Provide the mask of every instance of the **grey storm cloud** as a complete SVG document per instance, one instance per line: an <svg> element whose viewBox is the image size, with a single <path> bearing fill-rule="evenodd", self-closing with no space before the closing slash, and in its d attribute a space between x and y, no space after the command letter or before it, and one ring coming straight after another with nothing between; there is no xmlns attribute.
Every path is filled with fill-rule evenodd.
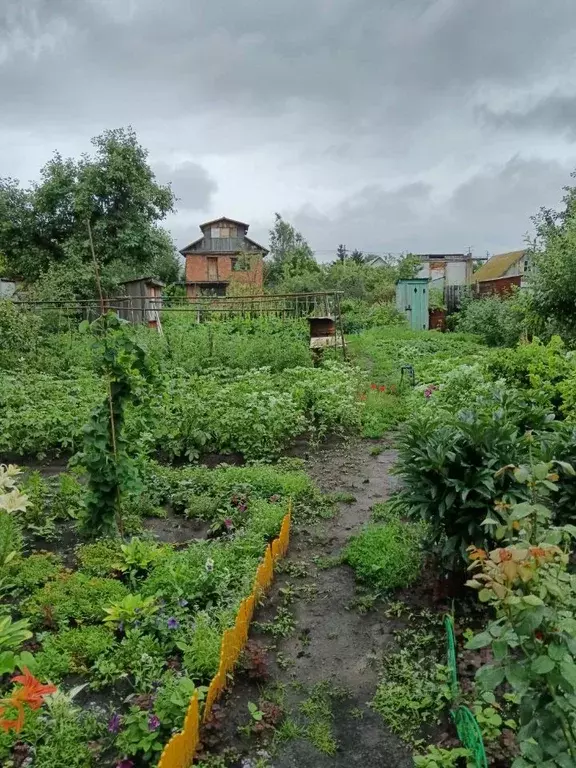
<svg viewBox="0 0 576 768"><path fill-rule="evenodd" d="M575 0L388 0L169 0L4 0L0 5L0 172L26 179L33 155L40 167L56 145L65 155L88 148L89 137L109 127L134 125L161 179L171 180L179 201L180 219L169 222L174 233L197 227L196 211L250 219L255 236L264 237L276 210L293 212L310 241L320 250L343 239L389 250L430 249L516 247L529 225L529 218L540 206L554 204L576 158L571 121L574 104L568 96L576 71L573 67L576 33ZM551 141L535 148L526 129L530 125ZM524 180L515 186L514 173Z"/></svg>
<svg viewBox="0 0 576 768"><path fill-rule="evenodd" d="M180 210L204 211L209 208L212 198L217 189L217 182L211 177L203 166L197 163L189 161L176 166L170 166L164 162L158 162L153 165L153 170L158 181L164 184L169 182L177 199L176 207Z"/></svg>
<svg viewBox="0 0 576 768"><path fill-rule="evenodd" d="M539 132L551 135L558 134L567 136L572 140L576 139L576 93L571 95L559 94L552 94L523 109L512 109L499 111L480 108L479 113L481 117L487 124L497 128L509 129L519 133L526 132Z"/></svg>
<svg viewBox="0 0 576 768"><path fill-rule="evenodd" d="M525 235L530 231L530 222L525 209L536 215L544 200L556 205L562 197L562 187L570 181L569 170L560 164L514 157L502 167L489 168L461 184L445 200L435 201L432 187L422 183L411 184L387 190L374 186L367 187L349 198L328 214L321 215L316 211L307 208L292 212L291 219L318 244L319 253L328 259L327 253L342 241L349 249L356 248L371 253L430 252L465 252L469 246L482 255L482 246L493 252L505 251L513 246L522 247ZM524 229L514 232L514 223L524 219Z"/></svg>

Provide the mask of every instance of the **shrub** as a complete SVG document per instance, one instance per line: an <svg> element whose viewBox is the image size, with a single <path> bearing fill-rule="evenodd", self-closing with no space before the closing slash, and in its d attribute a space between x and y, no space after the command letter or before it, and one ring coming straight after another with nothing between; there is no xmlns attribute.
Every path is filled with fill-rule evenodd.
<svg viewBox="0 0 576 768"><path fill-rule="evenodd" d="M103 653L112 647L115 642L114 635L107 626L85 626L62 631L56 634L46 636L43 640L42 649L35 657L40 676L55 682L59 681L68 674L86 673L89 666Z"/></svg>
<svg viewBox="0 0 576 768"><path fill-rule="evenodd" d="M466 549L471 543L484 548L489 545L487 531L482 525L497 499L505 501L513 499L513 493L521 493L507 473L496 475L497 470L507 464L518 463L527 450L523 429L519 428L513 413L514 401L510 403L509 411L504 400L496 411L496 403L484 408L480 407L454 415L430 410L417 415L407 423L399 442L398 472L404 483L399 495L412 517L427 522L429 539L448 568L463 568L467 561Z"/></svg>
<svg viewBox="0 0 576 768"><path fill-rule="evenodd" d="M76 557L81 569L89 575L102 577L109 576L117 570L121 555L120 540L116 539L102 539L95 542L81 545L76 549Z"/></svg>
<svg viewBox="0 0 576 768"><path fill-rule="evenodd" d="M385 524L371 524L350 540L345 553L345 559L354 569L359 579L377 590L388 590L408 586L417 579L421 571L423 558L421 549L423 530L421 525L393 521Z"/></svg>
<svg viewBox="0 0 576 768"><path fill-rule="evenodd" d="M117 580L93 577L78 572L64 574L55 580L47 583L23 603L22 610L38 626L65 628L71 621L80 624L87 622L100 623L105 615L104 608L111 603L121 601L128 593L127 588Z"/></svg>
<svg viewBox="0 0 576 768"><path fill-rule="evenodd" d="M470 301L463 306L457 322L457 330L462 333L477 334L488 346L514 346L520 338L524 327L524 322L521 308L513 298L501 298L497 295Z"/></svg>
<svg viewBox="0 0 576 768"><path fill-rule="evenodd" d="M58 555L51 553L34 553L29 556L21 559L16 559L11 562L8 568L11 582L15 588L26 592L30 592L38 587L55 578L62 570L62 560Z"/></svg>

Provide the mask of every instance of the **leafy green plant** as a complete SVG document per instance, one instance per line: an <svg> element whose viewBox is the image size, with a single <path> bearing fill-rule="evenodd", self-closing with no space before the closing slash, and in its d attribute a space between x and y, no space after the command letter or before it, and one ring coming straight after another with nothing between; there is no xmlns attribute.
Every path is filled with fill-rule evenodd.
<svg viewBox="0 0 576 768"><path fill-rule="evenodd" d="M28 593L58 576L63 571L62 560L58 555L46 552L47 553L34 553L26 557L13 559L10 563L7 569L13 588L22 592Z"/></svg>
<svg viewBox="0 0 576 768"><path fill-rule="evenodd" d="M0 619L0 652L17 650L24 642L32 637L32 633L29 629L30 624L28 620L24 619L17 621L13 621L11 616L2 616Z"/></svg>
<svg viewBox="0 0 576 768"><path fill-rule="evenodd" d="M103 620L118 627L128 626L132 625L136 622L141 622L149 618L160 609L154 597L144 597L142 594L127 594L121 601L113 603L104 608L105 615Z"/></svg>
<svg viewBox="0 0 576 768"><path fill-rule="evenodd" d="M524 329L523 305L512 298L502 298L496 295L466 302L460 312L457 323L457 330L462 333L466 333L478 335L490 346L512 346L517 343Z"/></svg>
<svg viewBox="0 0 576 768"><path fill-rule="evenodd" d="M109 576L115 573L117 564L121 553L119 540L112 538L106 538L78 546L75 553L77 560L82 571L92 576L98 576L102 577Z"/></svg>
<svg viewBox="0 0 576 768"><path fill-rule="evenodd" d="M84 448L79 459L88 474L88 490L84 515L82 519L84 530L93 535L109 534L116 529L122 534L122 497L140 489L137 471L131 452L131 446L124 433L125 407L130 403L137 404L143 396L143 384L150 376L144 347L134 339L125 322L120 320L114 313L110 312L94 321L91 328L97 339L97 353L99 360L99 372L106 382L107 396L93 412L91 418L84 431Z"/></svg>
<svg viewBox="0 0 576 768"><path fill-rule="evenodd" d="M88 625L62 631L55 634L47 634L42 637L42 650L36 655L37 673L54 682L60 681L65 675L86 673L91 664L102 654L113 646L115 642L114 636L108 627Z"/></svg>
<svg viewBox="0 0 576 768"><path fill-rule="evenodd" d="M18 652L24 642L33 637L32 633L29 629L29 622L25 619L14 621L10 615L0 616L0 675L11 673L17 668L22 669L27 665L30 669L34 669L36 665L33 656L29 652L25 651Z"/></svg>
<svg viewBox="0 0 576 768"><path fill-rule="evenodd" d="M104 607L115 601L121 601L127 594L127 588L117 580L93 577L78 572L62 574L33 593L22 605L22 612L30 618L36 626L65 628L72 622L77 624L101 622L104 613Z"/></svg>
<svg viewBox="0 0 576 768"><path fill-rule="evenodd" d="M197 690L199 697L199 701L203 701L208 690L206 686L196 687L193 681L185 676L178 676L172 672L168 672L162 680L162 684L157 693L153 709L160 719L163 726L170 728L181 728L183 721L192 696Z"/></svg>
<svg viewBox="0 0 576 768"><path fill-rule="evenodd" d="M429 745L425 754L416 754L413 756L415 768L456 768L461 765L463 760L471 757L468 750L460 747L456 748L444 748L433 745Z"/></svg>
<svg viewBox="0 0 576 768"><path fill-rule="evenodd" d="M147 760L153 760L156 755L162 751L164 744L164 738L159 718L147 711L132 706L129 713L123 719L123 726L116 740L116 746L120 753L130 756L138 756Z"/></svg>
<svg viewBox="0 0 576 768"><path fill-rule="evenodd" d="M115 568L121 572L128 574L132 583L135 585L138 579L146 575L152 569L154 565L171 552L171 548L166 546L162 547L152 542L133 537L129 543L120 545L120 556Z"/></svg>
<svg viewBox="0 0 576 768"><path fill-rule="evenodd" d="M488 531L482 524L490 514L497 499L507 503L523 497L523 490L506 474L495 474L502 466L526 455L527 444L517 424L504 407L494 411L495 402L491 409L483 408L459 413L451 417L445 413L425 412L416 416L408 422L400 440L398 473L405 484L398 496L410 515L427 523L429 540L445 566L452 569L462 569L467 561L466 549L471 543L484 548L489 540Z"/></svg>
<svg viewBox="0 0 576 768"><path fill-rule="evenodd" d="M505 680L519 699L519 724L518 737L520 756L513 761L513 768L523 768L555 762L559 765L571 765L576 759L576 657L574 603L576 576L567 572L568 557L556 544L540 543L533 545L525 541L496 549L488 554L482 550L471 549L473 578L467 584L477 590L480 601L491 604L495 611L495 617L483 631L473 637L466 646L471 649L491 647L494 660L478 670L477 681L481 690L495 691Z"/></svg>
<svg viewBox="0 0 576 768"><path fill-rule="evenodd" d="M345 559L354 569L359 579L378 590L388 590L408 586L418 578L423 564L422 544L425 530L422 525L392 521L384 524L370 524L350 540L345 552Z"/></svg>
<svg viewBox="0 0 576 768"><path fill-rule="evenodd" d="M189 639L177 641L176 645L183 653L183 667L189 677L209 681L218 669L221 642L222 624L207 613L204 612L197 614L193 631Z"/></svg>
<svg viewBox="0 0 576 768"><path fill-rule="evenodd" d="M139 628L127 629L125 635L120 642L113 645L106 651L98 656L91 670L92 680L92 687L99 688L115 683L122 679L128 679L138 692L153 691L163 675L166 663L166 654L160 643L153 635Z"/></svg>

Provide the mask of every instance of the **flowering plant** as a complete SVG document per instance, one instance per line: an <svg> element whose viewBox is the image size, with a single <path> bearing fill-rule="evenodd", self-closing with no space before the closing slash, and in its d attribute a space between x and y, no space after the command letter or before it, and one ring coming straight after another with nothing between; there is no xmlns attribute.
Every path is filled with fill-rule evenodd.
<svg viewBox="0 0 576 768"><path fill-rule="evenodd" d="M5 731L13 730L18 734L22 729L25 722L25 705L34 710L39 709L44 702L44 697L57 691L56 687L52 685L44 685L28 671L25 667L22 675L17 675L12 678L12 682L17 683L20 687L15 688L10 696L0 700L0 727ZM12 719L5 717L6 713L11 710L15 710L16 718Z"/></svg>

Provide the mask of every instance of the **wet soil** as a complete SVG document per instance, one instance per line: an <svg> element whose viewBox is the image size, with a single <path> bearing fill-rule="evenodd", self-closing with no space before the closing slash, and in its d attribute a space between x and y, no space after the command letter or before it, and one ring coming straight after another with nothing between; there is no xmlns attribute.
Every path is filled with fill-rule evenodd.
<svg viewBox="0 0 576 768"><path fill-rule="evenodd" d="M309 738L296 738L285 741L275 748L271 763L275 768L359 766L379 768L407 768L413 765L412 750L388 729L381 717L369 707L377 686L378 661L386 651L395 649L394 631L404 626L402 621L385 617L385 604L362 614L355 603L358 597L354 573L346 564L322 569L322 560L339 554L351 536L369 520L371 507L387 498L396 486L396 479L389 473L397 455L389 444L364 441L325 446L312 454L307 463L307 470L324 492L346 494L350 501L339 504L336 517L309 525L295 526L288 555L272 588L267 603L255 616L257 623L271 620L285 599L287 586L296 596L288 607L294 614L296 627L287 637L276 639L253 630L250 639L274 649L268 655L273 684L281 694L287 718L298 720L300 706L317 684L324 685L336 694L330 699L332 709L331 728L337 747L335 754L326 754L316 748ZM231 744L245 754L257 755L258 745L250 747L236 735L238 726L249 724L248 702L266 699L268 690L240 676L224 705L225 743ZM383 452L374 456L376 444Z"/></svg>

